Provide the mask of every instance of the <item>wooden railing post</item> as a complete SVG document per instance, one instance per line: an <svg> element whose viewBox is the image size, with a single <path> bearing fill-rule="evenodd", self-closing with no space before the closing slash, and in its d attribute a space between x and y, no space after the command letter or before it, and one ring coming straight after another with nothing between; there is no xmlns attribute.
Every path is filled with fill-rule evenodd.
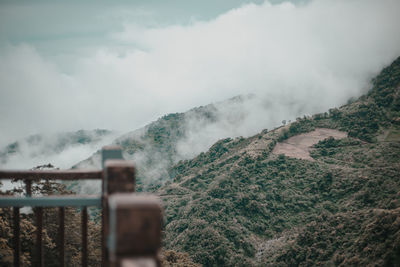
<svg viewBox="0 0 400 267"><path fill-rule="evenodd" d="M133 163L123 160L121 147L115 146L108 146L103 148L102 153L103 178L102 189L102 225L103 223L102 232L102 266L109 266L109 258L107 246L107 238L109 233L108 220L108 199L109 195L119 192L134 192L135 188L135 170Z"/></svg>
<svg viewBox="0 0 400 267"><path fill-rule="evenodd" d="M161 235L162 219L161 202L157 197L145 194L114 194L109 197L109 236L109 248L110 262L112 266L140 266L147 267L160 265L157 255L161 245Z"/></svg>
<svg viewBox="0 0 400 267"><path fill-rule="evenodd" d="M133 163L129 161L118 159L110 159L105 161L104 186L103 191L108 195L116 193L131 193L135 191L135 169Z"/></svg>
<svg viewBox="0 0 400 267"><path fill-rule="evenodd" d="M14 231L14 238L13 236L14 244L14 265L15 267L19 267L20 265L20 252L21 248L20 237L20 208L18 207L14 207L13 210Z"/></svg>

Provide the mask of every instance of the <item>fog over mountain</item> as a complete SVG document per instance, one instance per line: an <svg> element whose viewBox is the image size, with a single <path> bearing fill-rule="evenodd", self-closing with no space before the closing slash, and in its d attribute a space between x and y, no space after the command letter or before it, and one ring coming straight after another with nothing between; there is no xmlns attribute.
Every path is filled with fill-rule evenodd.
<svg viewBox="0 0 400 267"><path fill-rule="evenodd" d="M101 148L105 145L121 145L123 157L135 165L135 178L121 171L124 180L134 180L134 194L147 192L160 198L162 209L162 247L156 252L164 266L400 266L400 0L183 0L155 1L100 0L60 1L2 0L0 4L0 169L101 169ZM59 227L65 220L65 261L67 266L79 266L83 250L80 233L87 232L87 260L90 265L101 266L102 234L105 224L100 209L89 207L87 214L79 207L33 209L33 213L15 207L0 210L0 266L12 266L18 220L20 224L21 264L31 266L37 256L35 236L43 216L44 262L49 265L59 261ZM100 196L107 179L56 181L37 179L32 183L32 197L76 193ZM23 181L0 181L0 194L7 196L1 205L19 205L7 195L24 195ZM152 223L147 211L143 209L143 225L158 226L160 221ZM101 194L103 208L112 209L109 193ZM137 203L132 199L128 204L146 206L144 198ZM127 217L123 224L141 224ZM80 230L80 225L87 225L87 231Z"/></svg>
<svg viewBox="0 0 400 267"><path fill-rule="evenodd" d="M99 148L110 143L119 134L104 130L97 130L87 131L82 130L75 132L69 132L50 134L39 134L30 136L21 140L17 140L7 146L0 149L0 168L15 169L30 169L39 165L50 164L57 168L68 169L78 161L86 158Z"/></svg>
<svg viewBox="0 0 400 267"><path fill-rule="evenodd" d="M190 17L191 9L177 20L169 19L157 22L157 12L150 12L154 6L130 6L124 2L117 2L112 6L102 3L91 10L87 1L81 7L70 4L49 3L44 1L39 4L6 2L1 3L0 53L0 142L3 146L17 139L40 132L70 131L97 128L114 129L125 132L137 129L168 113L185 111L194 107L225 100L237 95L257 94L256 102L243 108L248 119L234 129L224 127L223 118L220 125L199 132L197 123L187 132L199 135L187 139L219 138L221 129L233 135L247 135L266 127L271 127L282 120L326 110L331 107L345 104L349 98L358 96L367 91L369 80L384 66L388 64L400 53L399 2L390 0L368 0L334 1L317 0L298 3L287 2L272 4L268 1L254 3L244 2L211 11L207 15ZM76 12L78 22L86 16L88 24L83 27L69 19ZM166 16L174 17L175 11L165 11ZM28 33L22 25L32 25L31 29ZM13 24L15 16L22 19ZM229 110L222 117L231 116Z"/></svg>

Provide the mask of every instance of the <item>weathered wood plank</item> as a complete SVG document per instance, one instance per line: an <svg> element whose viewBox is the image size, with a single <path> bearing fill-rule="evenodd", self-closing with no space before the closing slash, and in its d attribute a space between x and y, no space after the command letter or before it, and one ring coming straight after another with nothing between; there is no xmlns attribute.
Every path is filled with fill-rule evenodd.
<svg viewBox="0 0 400 267"><path fill-rule="evenodd" d="M88 263L88 244L87 240L88 234L88 216L87 207L84 207L81 212L81 217L82 223L81 221L82 231L82 263L81 263L83 267L87 267Z"/></svg>
<svg viewBox="0 0 400 267"><path fill-rule="evenodd" d="M20 208L18 207L14 207L13 209L14 233L14 238L13 236L14 244L14 266L20 266L20 221Z"/></svg>
<svg viewBox="0 0 400 267"><path fill-rule="evenodd" d="M36 266L44 267L43 246L42 236L43 230L43 208L41 207L39 207L35 209L35 212L37 220L37 233L36 239L37 259Z"/></svg>
<svg viewBox="0 0 400 267"><path fill-rule="evenodd" d="M35 207L73 207L90 206L94 206L101 207L101 197L96 195L89 195L85 196L57 196L35 197L0 197L0 207L22 207L26 206Z"/></svg>
<svg viewBox="0 0 400 267"><path fill-rule="evenodd" d="M65 265L65 209L64 207L60 207L59 210L59 253L60 261L59 263L60 267L64 267Z"/></svg>
<svg viewBox="0 0 400 267"><path fill-rule="evenodd" d="M30 180L50 179L55 180L70 180L93 179L102 179L103 175L102 170L69 170L65 171L57 170L46 171L40 170L29 170L25 171L13 170L0 170L0 179L14 179L21 180L19 179Z"/></svg>
<svg viewBox="0 0 400 267"><path fill-rule="evenodd" d="M112 259L123 257L135 257L144 255L153 256L155 258L161 245L162 211L160 199L152 195L142 194L133 194L120 193L109 196L109 227L110 231L109 236L109 249Z"/></svg>
<svg viewBox="0 0 400 267"><path fill-rule="evenodd" d="M110 159L105 162L105 172L104 186L103 191L108 194L135 192L135 175L136 171L133 162L122 160L114 159Z"/></svg>

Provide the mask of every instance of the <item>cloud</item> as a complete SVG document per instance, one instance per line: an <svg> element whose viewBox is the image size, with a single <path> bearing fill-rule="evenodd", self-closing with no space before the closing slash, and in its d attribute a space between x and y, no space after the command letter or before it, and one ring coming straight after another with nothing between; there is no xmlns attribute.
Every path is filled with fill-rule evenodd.
<svg viewBox="0 0 400 267"><path fill-rule="evenodd" d="M291 120L295 119L295 114L303 114L307 110L302 103L297 103L293 102L289 99L278 99L273 101L254 95L249 95L242 97L233 99L214 104L210 109L215 117L215 121L203 117L198 114L188 114L185 117L185 136L178 141L176 148L177 153L174 157L176 162L183 159L189 159L207 150L218 140L229 137L250 136L260 132L264 129L268 128L270 129L275 127L281 125L283 120Z"/></svg>
<svg viewBox="0 0 400 267"><path fill-rule="evenodd" d="M3 141L37 132L72 130L83 128L103 128L123 130L135 129L166 113L184 111L193 107L223 100L236 95L254 93L259 96L261 105L269 104L267 117L292 118L307 113L319 112L345 103L348 98L362 94L368 89L369 79L400 54L400 19L397 13L400 7L400 2L393 0L365 0L337 1L317 0L298 6L288 3L273 5L267 2L261 5L249 4L229 11L209 21L197 21L185 26L179 25L145 27L124 17L121 25L123 30L110 32L104 37L108 41L94 46L82 53L63 54L72 64L68 73L63 72L60 63L42 54L32 44L2 45L0 51L0 136ZM249 119L253 118L239 134L246 134L261 127L258 123L262 109L258 106L248 106L246 112ZM262 127L271 127L272 123L266 123Z"/></svg>
<svg viewBox="0 0 400 267"><path fill-rule="evenodd" d="M79 136L75 133L48 134L36 136L32 136L27 139L18 140L17 147L15 152L2 155L0 162L0 168L15 169L30 169L37 166L48 164L52 164L55 168L68 169L78 162L86 159L103 146L110 144L119 134L110 132L100 136L93 131L86 131L83 135ZM86 142L78 142L83 138L87 140ZM3 152L8 152L4 150Z"/></svg>

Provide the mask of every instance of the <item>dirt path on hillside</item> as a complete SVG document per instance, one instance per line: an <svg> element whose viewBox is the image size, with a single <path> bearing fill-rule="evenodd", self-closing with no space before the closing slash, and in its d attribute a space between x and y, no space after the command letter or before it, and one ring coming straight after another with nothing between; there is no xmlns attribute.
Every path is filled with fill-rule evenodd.
<svg viewBox="0 0 400 267"><path fill-rule="evenodd" d="M312 146L320 141L330 137L337 139L346 138L348 133L332 129L322 128L318 128L311 132L298 135L290 138L280 143L277 143L272 153L277 155L279 154L283 154L289 157L292 157L300 159L304 159L314 161L309 152Z"/></svg>

